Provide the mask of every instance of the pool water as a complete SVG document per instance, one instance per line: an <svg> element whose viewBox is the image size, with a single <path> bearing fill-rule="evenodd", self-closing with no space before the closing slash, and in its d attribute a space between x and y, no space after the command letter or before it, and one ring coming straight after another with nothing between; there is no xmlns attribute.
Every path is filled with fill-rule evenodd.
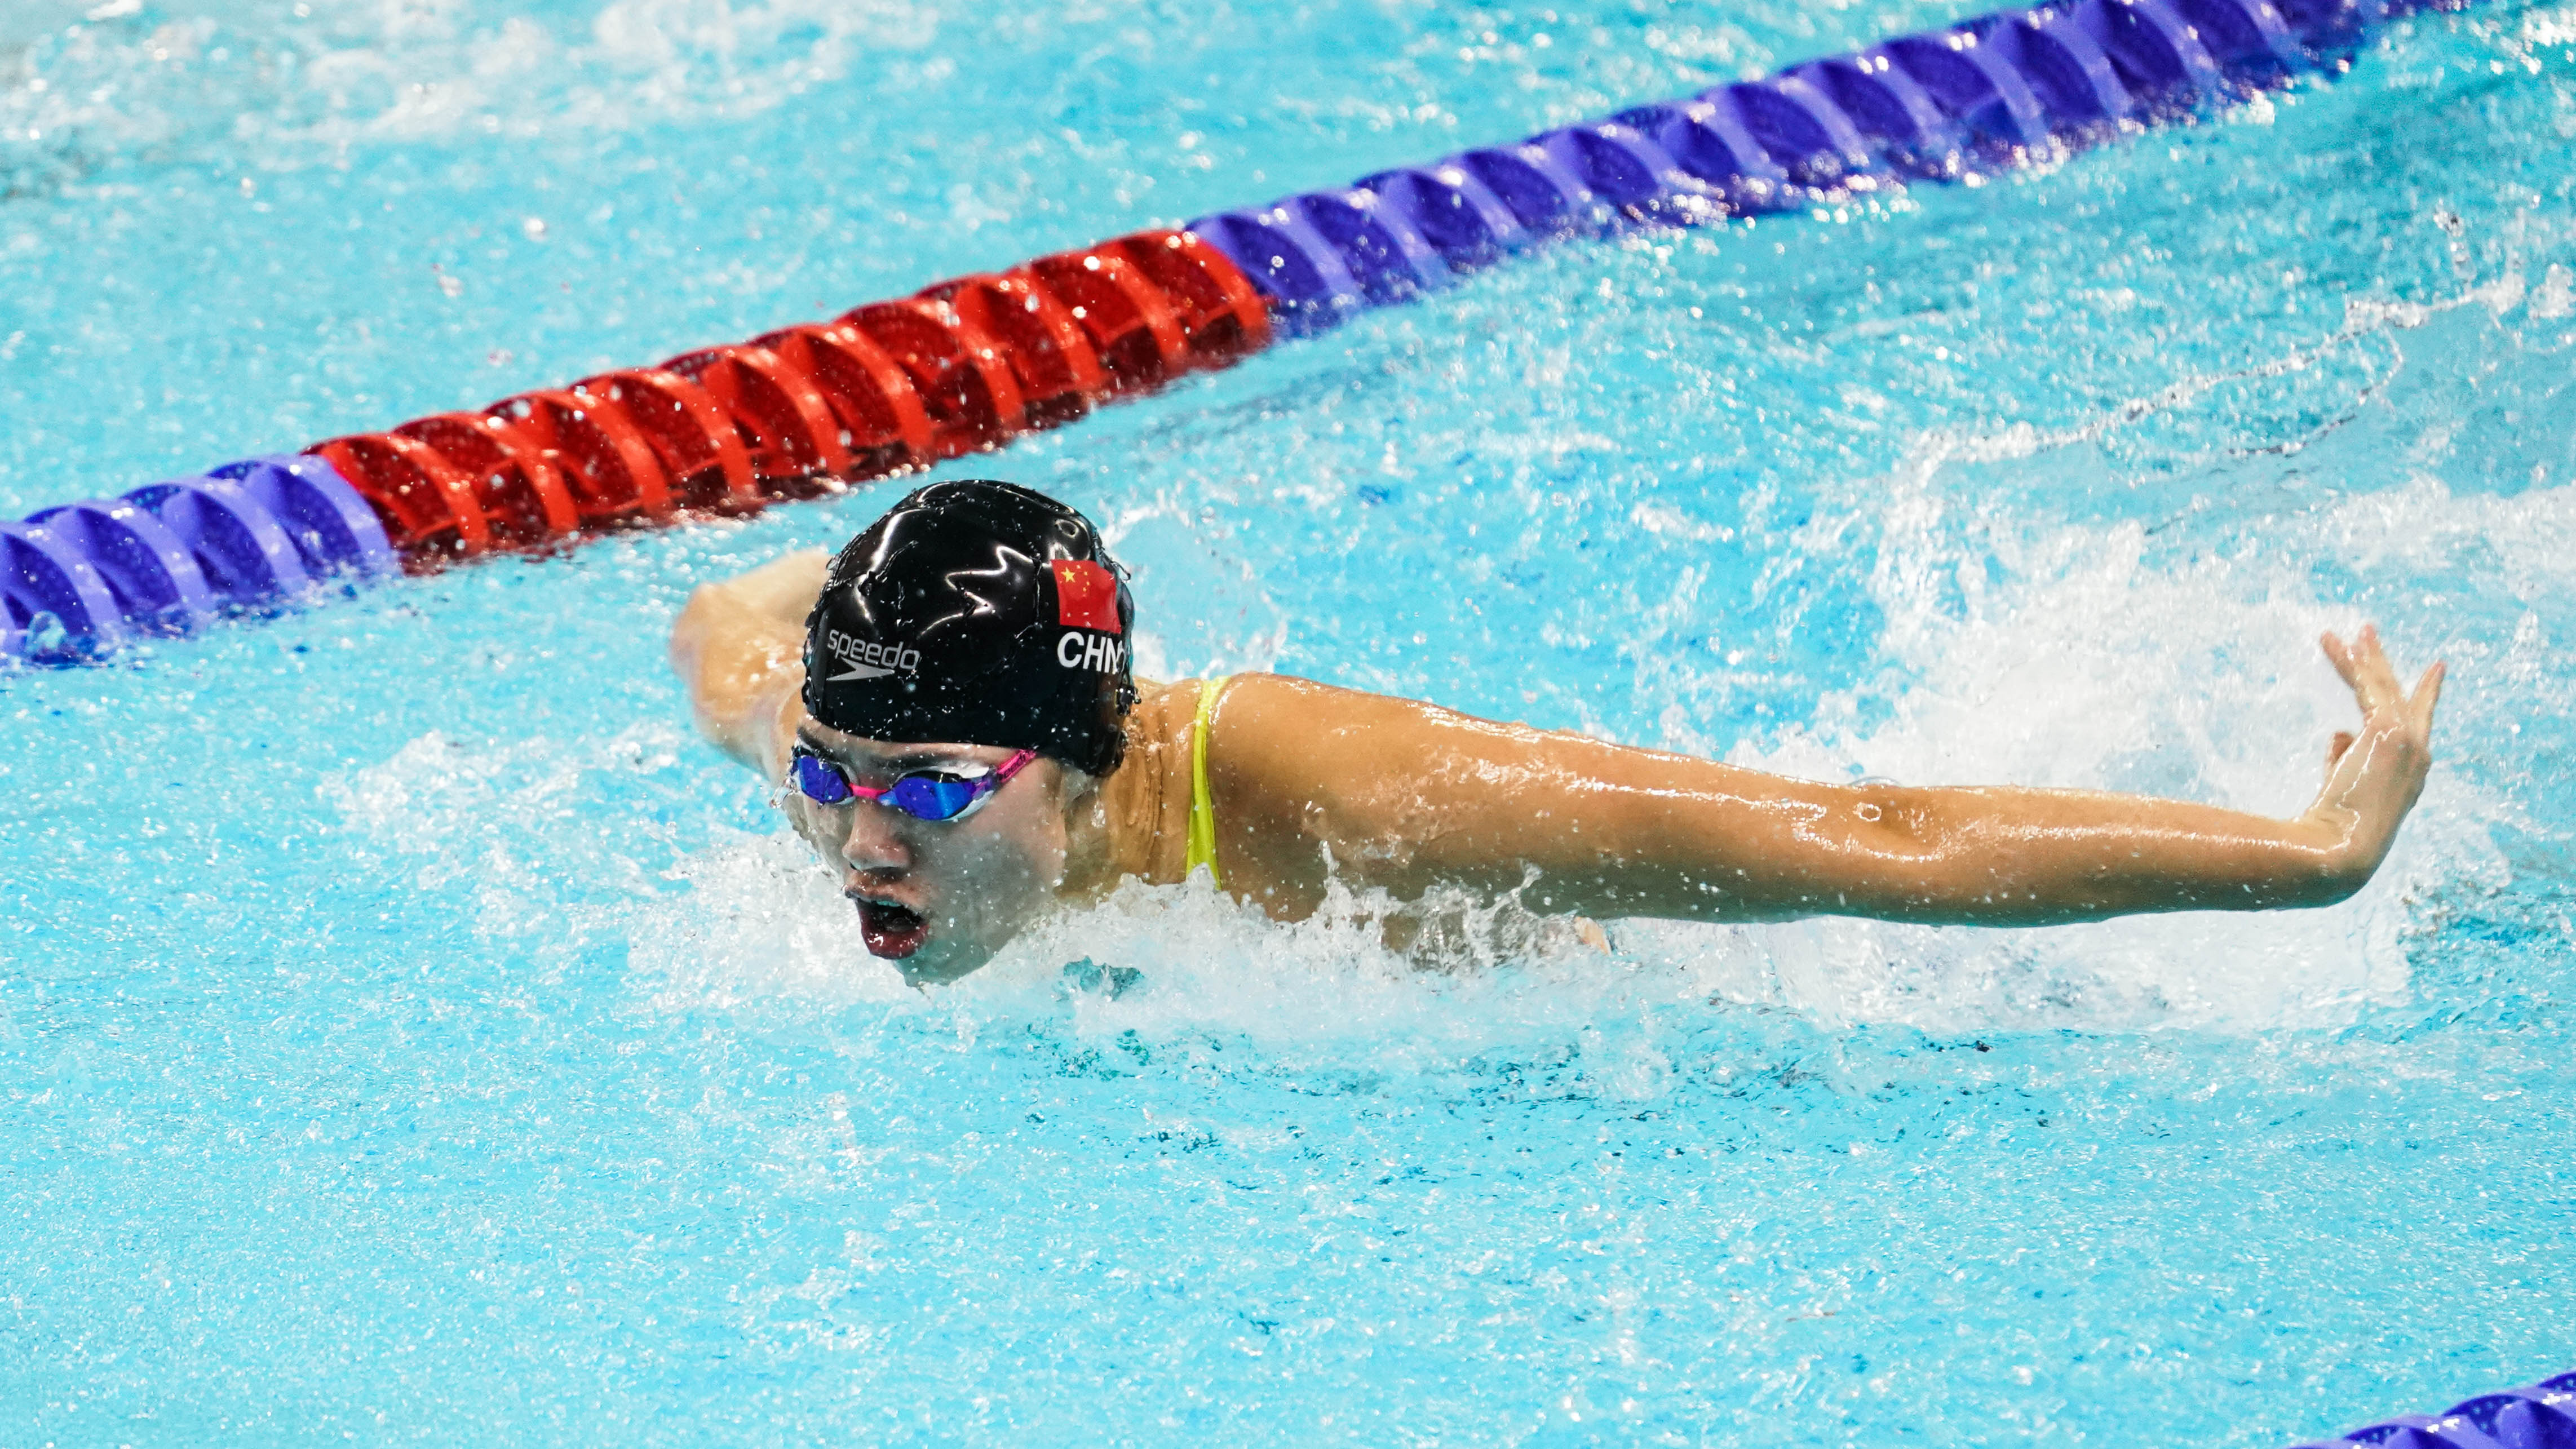
<svg viewBox="0 0 2576 1449"><path fill-rule="evenodd" d="M1704 232L1571 245L946 472L1019 478L1090 510L1135 572L1148 671L1269 668L1816 777L2099 786L2295 812L2351 707L2312 636L2378 619L2403 667L2452 663L2431 786L2380 880L2339 908L1996 933L1830 921L1740 929L1612 922L1610 959L1552 941L1424 972L1376 948L1360 901L1283 929L1194 890L1131 891L949 991L904 991L747 777L693 739L662 641L690 587L857 530L913 479L767 515L411 579L84 668L0 676L0 1442L78 1444L909 1442L2279 1445L2576 1364L2571 875L2576 768L2576 6L2510 3L2400 25L2343 76L2028 174ZM1531 130L1955 17L1934 4L1192 5L673 0L19 3L0 25L0 514L658 357L1049 250Z"/></svg>

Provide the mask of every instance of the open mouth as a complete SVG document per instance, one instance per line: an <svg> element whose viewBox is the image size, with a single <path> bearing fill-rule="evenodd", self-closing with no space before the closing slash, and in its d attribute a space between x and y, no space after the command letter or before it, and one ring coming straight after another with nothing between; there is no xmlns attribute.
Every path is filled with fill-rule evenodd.
<svg viewBox="0 0 2576 1449"><path fill-rule="evenodd" d="M870 953L882 959L897 960L910 956L925 943L929 934L929 922L912 910L892 902L857 896L855 903L861 920L863 941Z"/></svg>

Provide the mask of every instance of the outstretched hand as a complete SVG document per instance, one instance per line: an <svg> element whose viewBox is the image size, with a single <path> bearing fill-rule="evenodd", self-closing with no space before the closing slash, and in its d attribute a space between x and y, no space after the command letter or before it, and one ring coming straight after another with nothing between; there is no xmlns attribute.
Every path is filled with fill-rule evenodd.
<svg viewBox="0 0 2576 1449"><path fill-rule="evenodd" d="M2335 831L2340 862L2358 881L2367 879L2384 858L2398 827L2421 793L2431 761L2429 736L2446 669L2440 661L2428 668L2410 695L2392 670L2374 626L2366 624L2349 644L2331 632L2321 636L2323 650L2353 692L2364 716L2359 732L2337 731L2329 746L2323 789L2304 817Z"/></svg>

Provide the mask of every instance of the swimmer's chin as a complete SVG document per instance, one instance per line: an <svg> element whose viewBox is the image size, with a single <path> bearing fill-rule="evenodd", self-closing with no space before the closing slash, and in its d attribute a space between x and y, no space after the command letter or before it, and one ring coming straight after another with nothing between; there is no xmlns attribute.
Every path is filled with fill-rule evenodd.
<svg viewBox="0 0 2576 1449"><path fill-rule="evenodd" d="M953 984L988 965L998 953L994 950L970 943L934 937L921 948L904 957L885 960L898 971L908 987L923 988Z"/></svg>
<svg viewBox="0 0 2576 1449"><path fill-rule="evenodd" d="M897 969L907 985L920 988L953 984L982 969L1004 954L1010 945L1052 912L1044 903L1026 918L996 932L997 923L989 919L971 923L950 917L935 921L900 955L870 949L875 958ZM1061 910L1066 903L1058 900L1053 907Z"/></svg>

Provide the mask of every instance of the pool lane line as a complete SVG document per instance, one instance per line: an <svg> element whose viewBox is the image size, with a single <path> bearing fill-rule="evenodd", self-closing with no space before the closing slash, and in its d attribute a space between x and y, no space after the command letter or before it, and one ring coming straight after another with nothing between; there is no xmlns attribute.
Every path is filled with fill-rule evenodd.
<svg viewBox="0 0 2576 1449"><path fill-rule="evenodd" d="M2576 1373L2566 1373L2523 1387L2482 1394L2433 1415L2402 1415L2347 1432L2336 1438L2302 1442L2291 1449L2477 1449L2563 1449L2576 1444Z"/></svg>
<svg viewBox="0 0 2576 1449"><path fill-rule="evenodd" d="M2461 8L2460 0L2079 0L1997 13L1486 148L1051 256L666 361L311 445L299 459L258 458L0 526L0 661L93 662L139 636L188 633L220 614L269 611L312 596L325 577L428 571L494 552L548 550L603 532L750 512L1004 444L1197 371L1228 366L1280 337L1323 331L1364 308L1401 303L1538 244L1636 229L1696 226L2044 163L2340 66L2381 23L2410 9Z"/></svg>

